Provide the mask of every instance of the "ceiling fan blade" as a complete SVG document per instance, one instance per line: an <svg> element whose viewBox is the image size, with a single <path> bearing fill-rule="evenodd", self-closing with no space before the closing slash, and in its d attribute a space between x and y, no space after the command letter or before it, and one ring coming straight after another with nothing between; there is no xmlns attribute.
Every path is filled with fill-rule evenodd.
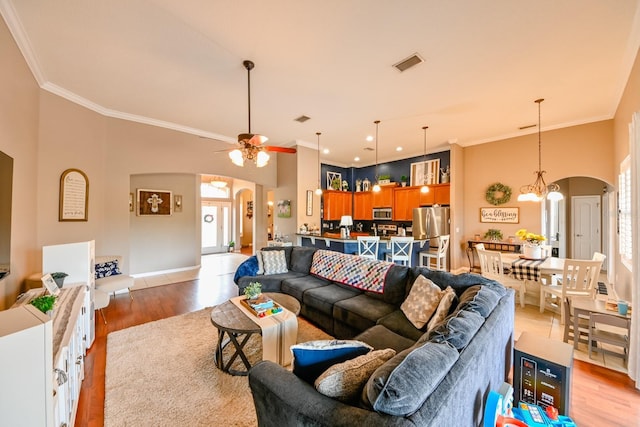
<svg viewBox="0 0 640 427"><path fill-rule="evenodd" d="M275 146L265 146L263 147L265 151L275 152L290 153L295 153L298 151L294 148L283 147Z"/></svg>
<svg viewBox="0 0 640 427"><path fill-rule="evenodd" d="M265 136L257 134L255 134L249 139L248 143L253 145L255 146L259 146L264 143L268 141L268 138Z"/></svg>

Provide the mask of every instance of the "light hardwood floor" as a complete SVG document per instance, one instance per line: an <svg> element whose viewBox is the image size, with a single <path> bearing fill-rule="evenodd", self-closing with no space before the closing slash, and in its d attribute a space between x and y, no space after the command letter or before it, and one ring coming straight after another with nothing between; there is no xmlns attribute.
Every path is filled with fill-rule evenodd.
<svg viewBox="0 0 640 427"><path fill-rule="evenodd" d="M132 302L126 294L118 294L104 311L108 324L104 324L100 315L96 316L96 339L86 358L85 379L82 386L75 426L99 427L104 425L104 388L107 333L125 328L193 311L218 304L237 294L237 289L232 280L235 269L245 257L237 253L205 256L202 261L202 267L196 271L173 273L164 277L152 277L137 279ZM625 373L580 360L576 355L573 370L571 415L579 427L626 426L640 426L640 393ZM539 315L538 308L528 306L524 309L516 306L515 338L524 330L559 339L559 323L553 314ZM611 360L610 365L615 368L616 360ZM601 364L607 364L607 360L603 360Z"/></svg>

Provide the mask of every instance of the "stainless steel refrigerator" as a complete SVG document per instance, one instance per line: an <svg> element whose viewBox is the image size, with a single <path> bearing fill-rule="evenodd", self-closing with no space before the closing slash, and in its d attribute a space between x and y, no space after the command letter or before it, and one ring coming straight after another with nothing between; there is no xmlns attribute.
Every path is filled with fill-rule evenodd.
<svg viewBox="0 0 640 427"><path fill-rule="evenodd" d="M450 234L450 207L422 207L413 209L413 215L412 234L415 239L434 239L441 235L446 235ZM434 241L436 247L438 243Z"/></svg>

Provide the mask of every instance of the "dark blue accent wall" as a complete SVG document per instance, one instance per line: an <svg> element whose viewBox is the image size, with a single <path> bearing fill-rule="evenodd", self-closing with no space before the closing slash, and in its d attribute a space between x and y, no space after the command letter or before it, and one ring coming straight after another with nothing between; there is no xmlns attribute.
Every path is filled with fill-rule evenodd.
<svg viewBox="0 0 640 427"><path fill-rule="evenodd" d="M401 175L406 175L409 179L411 172L411 164L434 159L440 159L440 169L446 169L450 164L450 151L442 151L444 152L433 153L426 156L418 156L410 158L378 164L378 175L390 175L393 182L400 182ZM323 189L327 189L326 176L328 171L341 173L343 180L347 180L349 184L349 191L355 191L355 182L357 179L364 180L366 177L373 184L376 180L376 165L359 168L352 167L346 168L331 165L322 163L321 166L321 185Z"/></svg>

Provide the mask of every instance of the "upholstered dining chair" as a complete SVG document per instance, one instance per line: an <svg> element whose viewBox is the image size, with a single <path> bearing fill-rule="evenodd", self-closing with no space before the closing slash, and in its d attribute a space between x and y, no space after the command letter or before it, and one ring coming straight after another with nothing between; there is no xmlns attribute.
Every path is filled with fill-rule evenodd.
<svg viewBox="0 0 640 427"><path fill-rule="evenodd" d="M438 247L434 250L423 251L419 253L420 263L421 266L425 266L429 268L438 270L447 271L446 258L447 260L447 250L449 245L450 235L442 235L438 237ZM435 260L435 268L432 267L432 260ZM478 246L476 244L476 249Z"/></svg>
<svg viewBox="0 0 640 427"><path fill-rule="evenodd" d="M565 259L562 278L554 285L540 286L540 313L544 312L547 301L546 297L555 298L555 302L561 313L561 324L564 324L566 316L564 306L562 302L566 298L571 298L577 296L594 298L593 290L597 283L598 277L601 269L602 261L569 259Z"/></svg>
<svg viewBox="0 0 640 427"><path fill-rule="evenodd" d="M525 281L510 277L504 274L502 256L500 252L480 249L476 246L478 257L480 262L481 272L482 276L498 282L502 284L506 287L512 288L518 292L519 300L521 307L525 308Z"/></svg>
<svg viewBox="0 0 640 427"><path fill-rule="evenodd" d="M391 247L391 252L387 254L387 261L390 261L394 263L399 263L406 266L411 266L412 253L413 249L413 243L414 241L413 237L391 237L390 241Z"/></svg>
<svg viewBox="0 0 640 427"><path fill-rule="evenodd" d="M358 248L358 255L363 257L372 259L377 261L378 257L378 250L380 238L379 236L357 236Z"/></svg>

